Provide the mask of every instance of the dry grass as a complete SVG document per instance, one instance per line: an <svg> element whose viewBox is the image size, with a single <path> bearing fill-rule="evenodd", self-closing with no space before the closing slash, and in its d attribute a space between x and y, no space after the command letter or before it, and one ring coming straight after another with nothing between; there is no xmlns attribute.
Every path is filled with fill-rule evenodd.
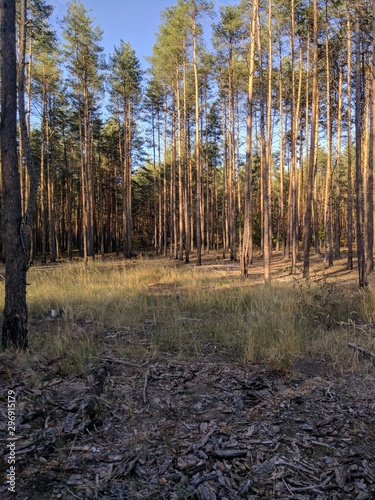
<svg viewBox="0 0 375 500"><path fill-rule="evenodd" d="M130 261L93 262L86 269L82 263L63 264L50 269L34 268L29 271L28 301L30 316L30 343L35 354L47 358L62 358L61 369L67 373L79 371L107 355L128 356L139 358L157 357L167 353L186 358L190 357L215 355L243 361L265 361L279 368L286 368L297 358L311 357L323 359L338 368L356 368L359 355L346 346L351 340L370 350L375 351L374 335L371 326L375 313L375 294L370 290L365 293L346 293L337 281L320 275L309 281L295 278L274 280L271 285L265 285L258 279L242 281L237 271L230 267L212 265L198 268L160 259ZM62 312L56 319L49 318L51 309ZM284 268L279 267L279 271L287 276Z"/></svg>

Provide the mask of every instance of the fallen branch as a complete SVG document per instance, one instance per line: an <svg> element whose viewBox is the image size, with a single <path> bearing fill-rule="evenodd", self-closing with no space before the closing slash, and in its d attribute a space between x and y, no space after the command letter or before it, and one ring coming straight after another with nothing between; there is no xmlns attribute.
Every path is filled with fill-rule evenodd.
<svg viewBox="0 0 375 500"><path fill-rule="evenodd" d="M348 346L359 351L360 352L364 355L375 358L375 353L374 353L363 348L351 342L347 344L349 345Z"/></svg>
<svg viewBox="0 0 375 500"><path fill-rule="evenodd" d="M189 317L179 317L178 320L181 321L193 321L200 322L203 320L199 318Z"/></svg>
<svg viewBox="0 0 375 500"><path fill-rule="evenodd" d="M137 368L141 368L147 365L148 363L148 361L146 361L140 364L125 360L112 357L113 356L108 356L104 358L102 358L102 360L103 362L114 363L122 365L129 366Z"/></svg>

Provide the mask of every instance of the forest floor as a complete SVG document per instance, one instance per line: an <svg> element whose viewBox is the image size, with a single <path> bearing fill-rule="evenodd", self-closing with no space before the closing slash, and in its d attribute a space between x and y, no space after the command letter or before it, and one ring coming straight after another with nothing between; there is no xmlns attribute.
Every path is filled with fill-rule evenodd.
<svg viewBox="0 0 375 500"><path fill-rule="evenodd" d="M224 352L218 352L208 346L206 353L187 359L170 353L145 360L121 355L110 347L114 330L100 331L108 347L101 359L83 374L68 374L61 369L62 359L2 353L0 369L1 411L0 434L4 446L2 452L0 498L35 499L196 499L203 500L226 499L361 499L375 499L375 386L373 359L353 349L353 363L342 367L328 363L324 352L313 357L299 356L286 368L262 362L240 362ZM316 281L331 281L345 293L357 293L357 270L347 271L344 257L332 268L324 270L321 257L312 256L312 274ZM7 396L9 389L16 392L16 493L9 492L6 473L8 469ZM291 276L287 262L275 256L272 266L272 280L296 285L296 277ZM238 265L216 258L205 260L199 272L214 268L219 273L239 275ZM262 264L259 257L251 269L249 283L255 286L262 284ZM47 333L54 318L48 317L38 322L38 331ZM159 288L150 283L150 293L159 293ZM374 338L375 326L365 325ZM82 327L89 329L93 324L88 323Z"/></svg>

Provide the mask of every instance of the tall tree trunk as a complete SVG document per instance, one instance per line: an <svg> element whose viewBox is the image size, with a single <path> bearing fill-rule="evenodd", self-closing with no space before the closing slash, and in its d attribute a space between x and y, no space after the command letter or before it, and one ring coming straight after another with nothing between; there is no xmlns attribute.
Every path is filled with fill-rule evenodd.
<svg viewBox="0 0 375 500"><path fill-rule="evenodd" d="M178 160L178 202L179 224L179 238L178 259L183 262L184 248L184 218L183 207L184 203L183 196L184 181L183 176L183 151L182 138L181 115L181 102L180 93L179 72L177 69L176 90L177 120L177 138Z"/></svg>
<svg viewBox="0 0 375 500"><path fill-rule="evenodd" d="M123 111L123 128L124 126L123 135L124 150L123 167L123 208L124 242L124 257L127 259L131 258L132 254L132 242L131 197L131 158L130 154L131 144L131 114L129 108L131 103L124 102Z"/></svg>
<svg viewBox="0 0 375 500"><path fill-rule="evenodd" d="M352 170L352 142L351 129L352 125L351 108L352 93L351 78L351 60L352 56L351 45L351 23L350 4L350 0L348 0L347 5L347 73L348 77L347 86L347 116L348 126L347 135L348 139L347 152L348 157L347 162L347 181L348 185L347 192L347 220L348 234L347 238L348 242L348 256L347 265L348 269L353 269L353 190L352 179L353 175Z"/></svg>
<svg viewBox="0 0 375 500"><path fill-rule="evenodd" d="M168 231L167 208L167 123L168 101L167 94L165 97L164 114L163 152L163 250L165 258L167 255L168 241L167 243L168 235Z"/></svg>
<svg viewBox="0 0 375 500"><path fill-rule="evenodd" d="M373 239L374 235L373 228L373 181L372 158L372 148L370 122L371 124L371 81L366 74L365 76L366 71L365 67L369 67L369 62L366 62L363 68L364 79L365 81L364 85L366 88L365 92L364 119L363 155L362 159L363 163L363 189L364 193L363 202L364 224L364 239L365 257L366 277L373 271Z"/></svg>
<svg viewBox="0 0 375 500"><path fill-rule="evenodd" d="M337 120L337 145L336 168L336 178L335 201L335 257L340 258L341 254L340 250L341 244L341 141L342 119L342 97L343 79L342 58L342 54L340 50L339 65L339 74L338 97Z"/></svg>
<svg viewBox="0 0 375 500"><path fill-rule="evenodd" d="M184 59L183 70L183 134L184 148L183 152L184 156L183 190L183 209L184 213L185 237L185 263L189 263L190 259L191 237L191 213L189 181L190 175L189 175L191 168L190 161L190 157L187 138L187 99L186 76L186 62ZM184 46L184 54L186 52Z"/></svg>
<svg viewBox="0 0 375 500"><path fill-rule="evenodd" d="M280 139L279 143L280 151L280 229L281 245L282 257L285 258L286 256L286 235L284 205L285 205L284 184L285 169L284 164L285 153L284 152L285 146L283 130L283 89L282 85L283 81L282 76L282 42L280 38L279 53L280 62L279 65L279 119Z"/></svg>
<svg viewBox="0 0 375 500"><path fill-rule="evenodd" d="M363 209L362 198L363 190L362 167L362 82L361 59L360 21L360 7L359 0L356 0L355 6L356 10L355 32L356 60L355 100L355 126L356 148L356 215L357 249L359 283L359 287L363 288L367 286L367 282L365 262L365 254L363 234Z"/></svg>
<svg viewBox="0 0 375 500"><path fill-rule="evenodd" d="M253 104L254 82L254 66L255 44L255 38L256 22L258 15L258 0L254 0L250 24L250 37L248 78L247 101L246 147L246 159L244 211L244 222L243 245L241 257L241 273L243 277L247 277L248 273L248 267L252 264L253 256L253 226L252 213L253 209L252 184L252 146L253 124Z"/></svg>
<svg viewBox="0 0 375 500"><path fill-rule="evenodd" d="M196 19L197 15L196 8L196 2L193 0L192 5L193 10L192 13L193 49L193 60L194 74L195 96L195 150L196 172L196 223L197 257L197 265L201 265L202 251L202 219L201 215L202 195L202 175L201 152L200 138L199 117L200 113L199 104L199 91L197 51L197 28Z"/></svg>
<svg viewBox="0 0 375 500"><path fill-rule="evenodd" d="M30 260L32 231L33 217L37 200L38 186L38 181L31 151L29 137L25 103L25 86L26 46L27 36L26 32L27 18L27 0L21 0L20 42L20 50L18 66L18 102L21 142L21 154L26 163L28 176L28 191L26 197L27 201L25 205L23 218L22 231L23 243L29 260Z"/></svg>
<svg viewBox="0 0 375 500"><path fill-rule="evenodd" d="M315 161L315 155L317 131L317 116L318 94L318 13L317 0L314 0L313 6L314 10L313 44L313 71L312 94L311 130L310 141L310 150L308 166L306 202L304 222L304 254L303 271L306 276L309 272L311 236L312 235L311 224L312 218L314 183Z"/></svg>
<svg viewBox="0 0 375 500"><path fill-rule="evenodd" d="M272 66L273 62L272 53L272 0L269 0L268 23L268 84L267 107L266 140L265 162L264 164L263 177L264 195L263 199L264 209L264 250L263 254L264 264L264 278L266 282L270 281L270 272L271 250L272 239L271 208L271 158L272 136L272 119L271 115L272 107Z"/></svg>
<svg viewBox="0 0 375 500"><path fill-rule="evenodd" d="M88 84L85 83L83 92L84 112L84 135L83 139L84 143L84 172L85 194L86 211L87 257L94 258L95 254L94 247L94 217L93 194L93 168L91 156L91 138L89 106Z"/></svg>
<svg viewBox="0 0 375 500"><path fill-rule="evenodd" d="M327 143L327 156L326 173L325 196L324 226L325 242L325 257L324 262L329 266L333 266L333 225L332 202L332 136L331 113L331 98L330 75L329 41L328 22L328 6L326 3L326 86L326 93L327 103L326 107Z"/></svg>
<svg viewBox="0 0 375 500"><path fill-rule="evenodd" d="M46 264L47 260L47 194L46 171L46 158L48 154L46 150L46 140L47 118L47 98L45 89L43 87L42 94L42 112L41 135L40 167L40 199L41 221L42 254L41 256L42 264Z"/></svg>
<svg viewBox="0 0 375 500"><path fill-rule="evenodd" d="M229 44L229 54L228 77L228 102L229 106L228 113L228 189L228 211L229 233L229 240L230 260L235 262L236 258L236 206L235 183L235 136L234 113L234 98L233 65L233 51L232 42L230 39Z"/></svg>
<svg viewBox="0 0 375 500"><path fill-rule="evenodd" d="M370 104L370 118L369 155L369 160L367 166L367 187L365 195L367 208L366 213L366 233L367 237L366 248L366 271L367 275L374 271L374 259L373 255L374 249L374 180L374 172L375 160L374 162L375 148L374 144L375 136L375 42L374 38L375 32L375 3L373 0L372 5L372 45L370 83Z"/></svg>
<svg viewBox="0 0 375 500"><path fill-rule="evenodd" d="M176 119L175 98L173 95L172 99L171 120L172 120L171 137L171 162L170 185L170 203L171 233L170 237L171 241L170 255L172 259L176 260L178 256L177 249L177 239L178 235L177 228L176 200Z"/></svg>
<svg viewBox="0 0 375 500"><path fill-rule="evenodd" d="M291 38L290 36L291 54L292 80L291 115L291 158L290 181L290 199L291 197L290 207L291 243L291 255L292 259L291 266L291 272L294 274L297 268L298 246L298 190L297 167L296 147L297 137L298 114L297 109L295 83L295 2L292 0L291 5Z"/></svg>
<svg viewBox="0 0 375 500"><path fill-rule="evenodd" d="M0 0L1 71L1 123L0 132L2 167L3 206L5 264L5 303L2 330L2 343L3 349L13 346L22 349L26 349L28 345L28 329L27 325L28 317L26 298L26 275L28 263L28 253L22 237L21 193L17 154L17 83L16 41L15 0Z"/></svg>

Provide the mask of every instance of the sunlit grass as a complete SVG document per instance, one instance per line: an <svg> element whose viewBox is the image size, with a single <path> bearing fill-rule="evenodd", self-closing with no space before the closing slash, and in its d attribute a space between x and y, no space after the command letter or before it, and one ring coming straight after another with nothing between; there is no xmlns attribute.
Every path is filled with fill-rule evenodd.
<svg viewBox="0 0 375 500"><path fill-rule="evenodd" d="M148 358L162 356L166 353L185 358L193 356L221 355L243 361L263 361L281 368L287 368L296 358L306 356L323 358L337 366L346 366L354 361L353 353L347 346L348 341L353 339L352 319L361 317L370 321L375 315L375 294L343 294L339 287L328 284L301 281L268 285L241 280L238 273L220 273L214 269L201 269L161 259L150 260L93 262L86 268L83 263L62 264L52 268L32 268L29 272L28 301L30 320L30 344L35 352L48 357L63 358L62 370L66 372L84 370L85 366L109 355ZM48 317L51 310L60 312L57 318ZM372 345L370 338L366 345Z"/></svg>

